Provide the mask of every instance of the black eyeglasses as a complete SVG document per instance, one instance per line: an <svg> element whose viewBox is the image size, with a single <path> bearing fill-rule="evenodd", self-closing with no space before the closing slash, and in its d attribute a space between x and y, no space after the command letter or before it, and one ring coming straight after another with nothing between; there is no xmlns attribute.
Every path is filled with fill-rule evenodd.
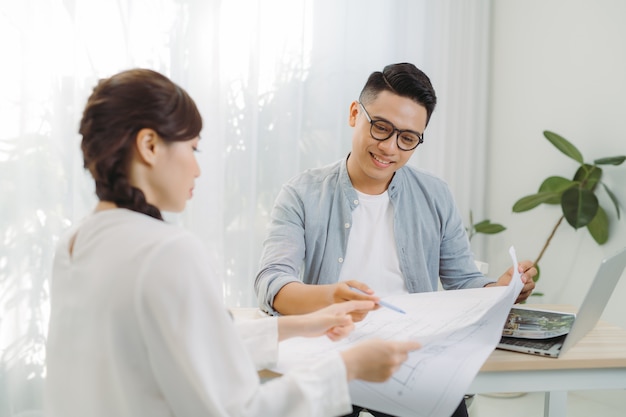
<svg viewBox="0 0 626 417"><path fill-rule="evenodd" d="M370 124L370 134L375 140L384 141L390 138L397 132L396 141L399 149L405 151L409 151L414 149L423 142L423 134L410 130L401 130L396 128L391 122L384 120L372 120L363 104L359 100L359 104L363 110L366 117Z"/></svg>

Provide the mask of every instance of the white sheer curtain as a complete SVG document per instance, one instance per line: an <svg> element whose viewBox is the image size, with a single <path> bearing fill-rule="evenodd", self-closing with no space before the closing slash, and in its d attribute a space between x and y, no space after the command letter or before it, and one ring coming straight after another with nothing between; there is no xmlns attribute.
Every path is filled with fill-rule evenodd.
<svg viewBox="0 0 626 417"><path fill-rule="evenodd" d="M346 111L370 73L394 62L411 61L431 76L440 101L426 134L426 142L416 153L411 163L440 175L450 183L463 214L482 211L482 196L488 52L489 0L456 1L374 0L120 0L116 2L85 0L0 0L0 196L0 411L0 416L41 416L41 386L45 376L45 339L49 306L48 287L55 242L68 227L87 213L95 203L92 182L82 168L77 127L85 100L98 79L130 67L148 67L162 72L187 89L198 104L205 120L199 157L203 173L197 184L195 196L185 213L166 217L199 235L210 249L206 256L216 256L224 281L225 304L254 306L253 282L267 219L279 185L303 169L329 163L348 154L351 136Z"/></svg>

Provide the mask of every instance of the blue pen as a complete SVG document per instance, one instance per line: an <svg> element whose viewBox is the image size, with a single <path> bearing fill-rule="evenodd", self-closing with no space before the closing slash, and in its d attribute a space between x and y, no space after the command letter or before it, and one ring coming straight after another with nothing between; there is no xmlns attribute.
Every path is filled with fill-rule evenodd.
<svg viewBox="0 0 626 417"><path fill-rule="evenodd" d="M406 314L406 312L398 307L391 304L387 302L380 300L378 302L379 306L380 305L400 313L405 314ZM371 295L357 288L349 286L350 289L355 291L366 295Z"/></svg>

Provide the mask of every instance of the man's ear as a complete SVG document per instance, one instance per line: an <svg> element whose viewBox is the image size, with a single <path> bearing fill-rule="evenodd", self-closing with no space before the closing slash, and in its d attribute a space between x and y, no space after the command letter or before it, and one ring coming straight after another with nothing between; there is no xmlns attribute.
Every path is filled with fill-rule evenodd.
<svg viewBox="0 0 626 417"><path fill-rule="evenodd" d="M157 133L153 129L147 128L143 128L136 134L135 143L136 153L140 161L148 165L154 165L156 158L157 145L160 139Z"/></svg>
<svg viewBox="0 0 626 417"><path fill-rule="evenodd" d="M353 101L350 106L349 113L349 124L351 127L355 127L356 123L356 119L359 112L359 105L357 101Z"/></svg>

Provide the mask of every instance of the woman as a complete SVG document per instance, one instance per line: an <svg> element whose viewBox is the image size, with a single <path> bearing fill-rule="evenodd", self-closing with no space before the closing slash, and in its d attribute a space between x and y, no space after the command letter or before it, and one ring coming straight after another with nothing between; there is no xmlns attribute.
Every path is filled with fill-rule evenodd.
<svg viewBox="0 0 626 417"><path fill-rule="evenodd" d="M222 304L220 281L206 261L208 257L200 242L186 231L162 221L161 211L181 212L184 208L200 172L195 156L203 123L195 104L185 91L155 71L137 69L122 72L98 83L88 101L80 124L84 165L93 176L99 201L95 209L58 244L51 284L51 315L47 349L46 409L49 416L69 417L76 416L336 416L351 411L347 383L351 378L378 382L388 379L418 343L373 340L325 358L309 366L260 385L256 370L276 361L278 341L294 336L317 336L325 334L335 341L352 331L351 311L374 309L372 301L340 303L307 315L263 319L241 324L239 331Z"/></svg>

